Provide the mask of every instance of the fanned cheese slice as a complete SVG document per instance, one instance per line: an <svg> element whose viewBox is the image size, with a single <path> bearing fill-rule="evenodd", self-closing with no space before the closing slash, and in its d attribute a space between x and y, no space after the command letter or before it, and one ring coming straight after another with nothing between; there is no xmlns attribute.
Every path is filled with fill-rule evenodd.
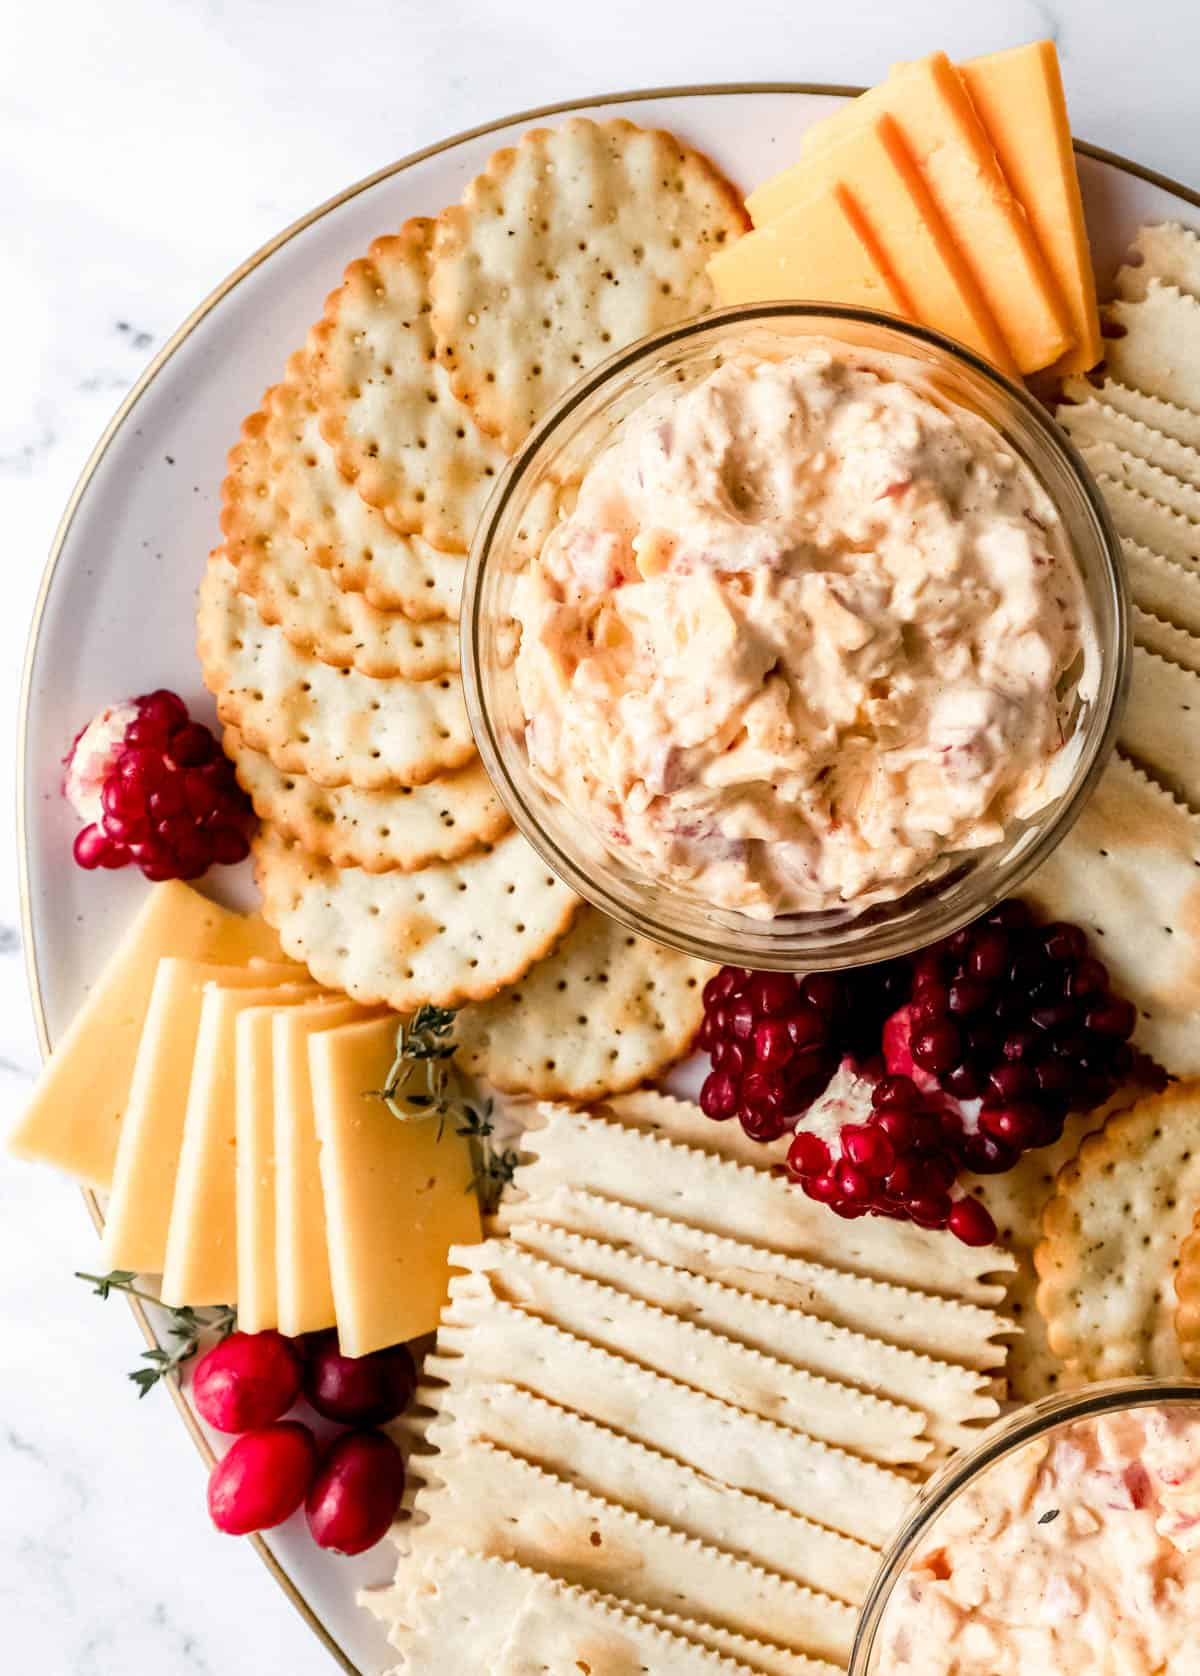
<svg viewBox="0 0 1200 1676"><path fill-rule="evenodd" d="M279 1330L292 1338L335 1324L335 1312L309 1062L309 1043L316 1032L364 1021L371 1015L350 1001L335 1001L318 1006L277 1012L272 1023L275 1243L274 1256Z"/></svg>
<svg viewBox="0 0 1200 1676"><path fill-rule="evenodd" d="M158 963L143 1025L113 1172L112 1192L106 1211L102 1248L108 1267L149 1274L162 1273L204 1000L214 984L228 991L241 990L272 1003L290 998L291 989L282 987L302 969L286 964L220 966L169 958ZM231 1290L222 1301L232 1302L235 1294ZM303 985L300 994L313 993Z"/></svg>
<svg viewBox="0 0 1200 1676"><path fill-rule="evenodd" d="M438 1449L436 1458L410 1457L410 1472L426 1483L441 1474L443 1461L481 1439L489 1440L637 1513L855 1606L862 1602L879 1564L875 1550L766 1500L730 1487L682 1462L508 1382L495 1382L461 1387L420 1388L418 1405L433 1412L423 1423L413 1418L403 1424L422 1444ZM404 1526L399 1526L395 1538L403 1542Z"/></svg>
<svg viewBox="0 0 1200 1676"><path fill-rule="evenodd" d="M379 1098L395 1054L396 1018L389 1016L314 1033L309 1041L309 1061L323 1195L330 1275L342 1353L354 1357L434 1330L447 1292L450 1246L480 1238L480 1220L469 1145L451 1127L429 1119L404 1122Z"/></svg>
<svg viewBox="0 0 1200 1676"><path fill-rule="evenodd" d="M218 906L184 883L173 881L155 885L45 1066L32 1099L6 1141L15 1156L52 1164L94 1188L109 1189L140 1037L159 961L169 956L220 965L244 965L255 957L279 962L283 957L277 934L257 915L243 916Z"/></svg>
<svg viewBox="0 0 1200 1676"><path fill-rule="evenodd" d="M844 1223L783 1181L765 1172L563 1107L541 1104L544 1127L527 1132L524 1143L534 1160L522 1168L519 1186L533 1199L562 1186L586 1182L590 1190L709 1232L811 1260L829 1262L852 1273L983 1305L1001 1303L1005 1292L998 1279L1014 1267L1011 1257L998 1247L972 1248L906 1224L871 1217Z"/></svg>
<svg viewBox="0 0 1200 1676"><path fill-rule="evenodd" d="M930 1445L922 1438L923 1416L915 1410L850 1388L727 1338L609 1286L542 1260L513 1242L500 1240L453 1252L452 1262L473 1271L451 1281L451 1299L468 1301L491 1293L588 1337L594 1343L750 1412L793 1428L819 1440L887 1464L908 1464L926 1458Z"/></svg>
<svg viewBox="0 0 1200 1676"><path fill-rule="evenodd" d="M683 1455L694 1468L738 1489L769 1498L790 1511L825 1524L844 1535L878 1547L887 1541L910 1505L916 1486L898 1473L736 1407L600 1347L489 1293L455 1296L438 1331L437 1354L426 1361L425 1373L462 1387L465 1382L489 1384L519 1375L524 1387L666 1454Z"/></svg>
<svg viewBox="0 0 1200 1676"><path fill-rule="evenodd" d="M479 1440L465 1450L437 1463L437 1478L416 1496L413 1520L397 1533L412 1562L419 1565L427 1555L459 1548L517 1562L571 1584L611 1592L631 1605L706 1619L737 1634L842 1663L848 1658L857 1615L854 1608L683 1534L585 1490L495 1444Z"/></svg>
<svg viewBox="0 0 1200 1676"><path fill-rule="evenodd" d="M959 247L1020 371L1029 373L1057 361L1074 342L1070 316L1024 211L1011 193L989 138L953 65L944 53L936 53L899 69L892 77L805 132L800 162L752 194L750 210L756 222L772 220L777 204L786 203L820 153L846 137L854 126L885 114L891 117L937 208Z"/></svg>
<svg viewBox="0 0 1200 1676"><path fill-rule="evenodd" d="M170 1306L235 1304L238 1279L236 1161L237 1117L236 1094L236 1018L247 1009L267 1005L283 1007L313 998L321 992L313 985L238 990L210 985L203 991L162 1265L161 1299Z"/></svg>
<svg viewBox="0 0 1200 1676"><path fill-rule="evenodd" d="M1056 366L1057 373L1077 372L1094 366L1103 353L1093 267L1057 51L1053 40L1042 40L967 61L958 67L974 108L994 148L1006 180L1024 210L1069 312L1076 342Z"/></svg>

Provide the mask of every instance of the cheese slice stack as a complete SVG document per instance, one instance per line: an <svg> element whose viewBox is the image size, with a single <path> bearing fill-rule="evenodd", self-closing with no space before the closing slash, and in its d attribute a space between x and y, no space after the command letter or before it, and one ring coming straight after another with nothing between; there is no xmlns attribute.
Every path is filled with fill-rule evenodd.
<svg viewBox="0 0 1200 1676"><path fill-rule="evenodd" d="M830 233L834 204L855 225L858 248L868 251L885 309L951 335L1008 373L1028 373L1050 366L1069 371L1093 364L1101 352L1094 285L1062 87L1053 43L1043 42L972 61L956 70L943 52L897 68L889 79L806 133L799 162L758 188L746 202L756 229L715 256L708 267L718 294L726 304L795 297L851 304L863 301L861 261L845 261Z"/></svg>
<svg viewBox="0 0 1200 1676"><path fill-rule="evenodd" d="M302 967L285 960L264 921L227 912L180 884L158 885L58 1050L10 1144L19 1155L52 1163L92 1186L111 1187L102 1239L109 1267L162 1276L161 1296L170 1306L237 1305L240 1327L251 1332L277 1326L289 1336L337 1325L343 1350L353 1356L421 1335L434 1327L448 1290L448 1250L481 1235L469 1147L450 1127L398 1118L379 1097L395 1052L396 1017L321 990Z"/></svg>

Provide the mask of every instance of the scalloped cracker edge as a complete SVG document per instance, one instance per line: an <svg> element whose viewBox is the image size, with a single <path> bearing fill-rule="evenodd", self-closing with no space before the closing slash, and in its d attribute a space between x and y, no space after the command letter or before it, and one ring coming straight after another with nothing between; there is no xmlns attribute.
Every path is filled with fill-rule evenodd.
<svg viewBox="0 0 1200 1676"><path fill-rule="evenodd" d="M686 955L634 935L593 907L584 907L557 947L527 973L520 984L457 1019L458 1059L463 1068L505 1092L574 1100L592 1100L656 1077L687 1053L703 1019L702 987L713 968Z"/></svg>
<svg viewBox="0 0 1200 1676"><path fill-rule="evenodd" d="M538 419L581 374L628 343L712 307L713 294L706 270L707 257L750 225L739 195L707 159L667 132L640 128L622 118L599 122L573 117L557 127L528 129L515 146L496 151L457 204L444 210L437 222L430 287L437 354L456 396L470 406L481 426L515 452Z"/></svg>
<svg viewBox="0 0 1200 1676"><path fill-rule="evenodd" d="M1200 298L1200 237L1196 232L1177 223L1160 223L1143 226L1135 236L1131 249L1138 261L1128 261L1117 271L1116 284L1117 293L1128 302L1144 299L1151 282L1156 280L1171 285L1193 297Z"/></svg>
<svg viewBox="0 0 1200 1676"><path fill-rule="evenodd" d="M1101 473L1097 480L1118 532L1123 538L1160 552L1177 564L1194 569L1200 565L1200 528L1192 520L1132 486L1108 474Z"/></svg>
<svg viewBox="0 0 1200 1676"><path fill-rule="evenodd" d="M456 672L417 682L372 678L352 669L334 668L292 644L279 627L264 623L253 602L238 588L236 568L219 551L211 557L198 595L198 649L204 681L215 698L221 722L237 727L252 747L266 753L281 771L303 773L324 786L354 784L364 789L419 784L463 765L476 755L465 706L461 678Z"/></svg>
<svg viewBox="0 0 1200 1676"><path fill-rule="evenodd" d="M1088 458L1086 449L1111 450L1130 461L1139 460L1152 469L1168 475L1200 492L1200 451L1130 415L1101 402L1092 394L1081 402L1060 405L1055 412L1059 422ZM1119 466L1113 474L1141 487L1136 468ZM1100 463L1101 455L1096 455L1096 469L1109 469ZM1146 487L1145 493L1157 493L1154 487ZM1157 481L1152 478L1146 478L1148 485Z"/></svg>
<svg viewBox="0 0 1200 1676"><path fill-rule="evenodd" d="M1047 1322L1050 1348L1088 1380L1145 1374L1177 1378L1187 1372L1176 1337L1174 1274L1200 1199L1200 1082L1177 1083L1111 1118L1104 1128L1084 1141L1076 1159L1064 1168L1043 1218L1043 1237L1034 1254L1039 1277L1038 1306Z"/></svg>
<svg viewBox="0 0 1200 1676"><path fill-rule="evenodd" d="M1122 545L1131 593L1136 605L1144 612L1192 636L1200 637L1200 568L1185 566L1133 541L1125 540Z"/></svg>
<svg viewBox="0 0 1200 1676"><path fill-rule="evenodd" d="M552 873L516 831L460 860L435 864L416 872L371 874L356 868L338 868L265 826L253 842L255 877L262 895L262 915L278 931L283 947L329 987L343 990L365 1004L384 1003L402 1013L427 1003L449 1008L486 998L519 979L563 935L580 902Z"/></svg>
<svg viewBox="0 0 1200 1676"><path fill-rule="evenodd" d="M1070 400L1081 403L1093 400L1111 411L1122 414L1161 433L1190 448L1200 450L1200 410L1163 399L1111 378L1093 384L1089 378L1074 375L1065 382L1064 393ZM1194 399L1200 399L1199 389Z"/></svg>
<svg viewBox="0 0 1200 1676"><path fill-rule="evenodd" d="M322 787L302 774L289 774L277 768L268 756L251 748L234 726L225 727L223 745L258 816L315 855L326 857L337 867L357 867L372 873L416 871L439 861L458 860L487 844L495 844L512 825L478 757L458 770L416 786L364 790L352 786Z"/></svg>
<svg viewBox="0 0 1200 1676"><path fill-rule="evenodd" d="M1130 695L1118 729L1118 745L1194 813L1200 813L1200 674L1138 644L1133 649ZM1184 641L1184 655L1191 655ZM1160 644L1168 638L1160 633Z"/></svg>
<svg viewBox="0 0 1200 1676"><path fill-rule="evenodd" d="M1149 279L1144 296L1134 302L1116 298L1103 311L1105 322L1124 327L1124 335L1105 338L1105 368L1109 376L1164 400L1193 408L1200 392L1200 301L1158 278Z"/></svg>

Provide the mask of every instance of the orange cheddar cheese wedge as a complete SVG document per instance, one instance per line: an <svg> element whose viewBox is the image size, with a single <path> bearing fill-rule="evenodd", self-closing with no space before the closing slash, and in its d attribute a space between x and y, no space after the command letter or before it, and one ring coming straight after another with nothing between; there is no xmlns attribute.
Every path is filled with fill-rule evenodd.
<svg viewBox="0 0 1200 1676"><path fill-rule="evenodd" d="M894 120L885 114L853 126L845 138L815 156L805 172L812 192L823 185L844 191L853 202L886 268L896 279L917 320L955 338L1010 374L1016 370L1003 336L907 149Z"/></svg>
<svg viewBox="0 0 1200 1676"><path fill-rule="evenodd" d="M1063 373L1087 370L1097 363L1103 352L1091 255L1057 52L1053 42L1044 40L969 61L960 66L960 75L1012 189L1026 213L1070 313L1076 341L1054 369Z"/></svg>
<svg viewBox="0 0 1200 1676"><path fill-rule="evenodd" d="M998 325L1018 370L1026 374L1056 362L1075 342L1070 313L1051 274L1026 215L1008 187L997 156L959 76L944 53L936 53L899 69L891 78L806 132L800 162L756 191L747 203L756 226L771 222L802 191L814 159L857 127L885 114L893 119L906 149L958 247Z"/></svg>
<svg viewBox="0 0 1200 1676"><path fill-rule="evenodd" d="M720 301L727 304L785 300L823 301L873 309L912 319L917 318L899 284L872 245L869 233L846 194L825 187L766 227L756 229L720 251L708 262L708 272Z"/></svg>

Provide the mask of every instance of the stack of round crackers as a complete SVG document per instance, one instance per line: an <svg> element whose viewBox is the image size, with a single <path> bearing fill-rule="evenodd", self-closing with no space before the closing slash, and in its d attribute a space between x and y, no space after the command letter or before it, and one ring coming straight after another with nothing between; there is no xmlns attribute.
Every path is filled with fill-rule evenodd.
<svg viewBox="0 0 1200 1676"><path fill-rule="evenodd" d="M225 746L263 824L254 853L265 916L320 982L399 1010L487 1002L460 1022L466 1060L504 1088L582 1098L637 1084L685 1050L699 1022L703 967L630 936L580 904L513 829L483 770L468 725L460 674L457 624L467 548L494 482L540 416L584 370L632 340L711 306L706 260L747 225L739 195L705 159L668 134L581 119L527 133L516 147L498 152L456 205L377 239L328 299L324 314L242 429L223 484L222 545L211 557L199 596L200 662L225 728Z"/></svg>

